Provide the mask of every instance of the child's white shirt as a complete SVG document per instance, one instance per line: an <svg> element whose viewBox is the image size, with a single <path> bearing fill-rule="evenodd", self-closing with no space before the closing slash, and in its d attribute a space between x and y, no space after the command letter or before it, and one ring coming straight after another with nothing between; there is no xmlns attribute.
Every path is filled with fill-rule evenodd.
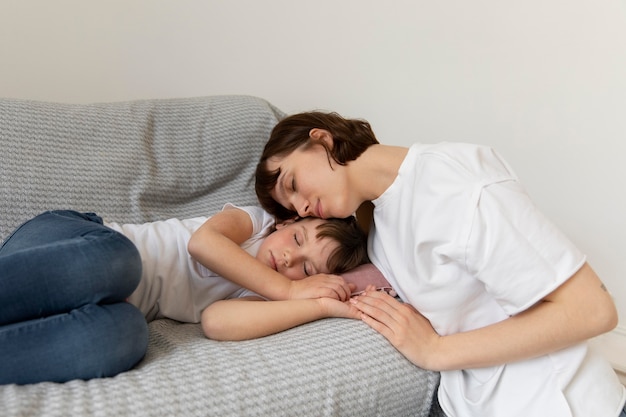
<svg viewBox="0 0 626 417"><path fill-rule="evenodd" d="M148 321L158 318L168 318L183 322L196 323L200 321L202 310L212 303L218 300L243 297L256 294L214 273L196 261L188 254L187 245L191 236L209 217L199 217L185 220L171 219L141 224L129 224L105 223L105 225L127 236L139 250L142 260L142 275L139 285L127 300L140 309ZM275 223L274 218L259 207L238 207L249 214L253 225L253 236L240 246L250 254L255 257L260 245ZM224 208L234 206L227 204Z"/></svg>
<svg viewBox="0 0 626 417"><path fill-rule="evenodd" d="M585 263L585 256L552 224L534 206L513 172L498 154L489 148L475 145L442 143L437 145L414 144L410 149L394 182L375 202L374 225L369 238L369 254L372 261L388 279L401 298L426 316L440 335L447 335L479 328L498 322L529 308L572 276ZM549 355L512 364L471 370L442 372L439 393L440 404L449 417L575 416L579 417L618 416L626 398L626 392L608 363L584 343Z"/></svg>

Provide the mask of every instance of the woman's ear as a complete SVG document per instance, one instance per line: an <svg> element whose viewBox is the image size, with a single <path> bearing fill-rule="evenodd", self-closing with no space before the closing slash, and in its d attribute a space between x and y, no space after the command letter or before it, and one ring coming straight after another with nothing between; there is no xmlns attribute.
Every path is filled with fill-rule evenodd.
<svg viewBox="0 0 626 417"><path fill-rule="evenodd" d="M331 133L327 130L319 128L312 128L309 133L309 137L315 142L323 142L328 149L332 149L333 145L333 137Z"/></svg>

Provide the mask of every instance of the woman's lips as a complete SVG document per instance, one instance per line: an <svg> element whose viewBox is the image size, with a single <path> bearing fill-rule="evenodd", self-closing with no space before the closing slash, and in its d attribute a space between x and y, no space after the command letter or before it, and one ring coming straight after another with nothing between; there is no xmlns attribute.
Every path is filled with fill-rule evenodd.
<svg viewBox="0 0 626 417"><path fill-rule="evenodd" d="M321 203L318 199L318 201L315 208L316 216L316 217L324 219L325 218L321 204Z"/></svg>

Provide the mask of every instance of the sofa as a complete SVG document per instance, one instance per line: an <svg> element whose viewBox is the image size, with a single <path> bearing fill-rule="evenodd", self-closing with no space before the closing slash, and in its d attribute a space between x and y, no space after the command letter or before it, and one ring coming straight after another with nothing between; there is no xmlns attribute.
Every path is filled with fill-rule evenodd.
<svg viewBox="0 0 626 417"><path fill-rule="evenodd" d="M5 98L0 100L0 239L4 240L18 224L45 210L65 208L95 212L108 221L135 223L175 217L183 218L216 213L227 201L240 205L258 205L254 191L254 167L272 127L285 114L264 99L248 96L202 97L87 104L66 104ZM380 335L358 320L324 319L267 337L241 342L222 342L205 339L199 324L188 324L162 319L149 323L149 346L146 356L134 369L111 378L52 383L0 386L0 408L2 416L358 416L442 416L436 400L439 374L418 368L409 362Z"/></svg>

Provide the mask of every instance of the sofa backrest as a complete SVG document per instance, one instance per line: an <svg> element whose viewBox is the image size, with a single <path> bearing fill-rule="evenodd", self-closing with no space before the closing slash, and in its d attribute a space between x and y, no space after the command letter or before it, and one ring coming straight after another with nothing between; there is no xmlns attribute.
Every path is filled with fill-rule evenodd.
<svg viewBox="0 0 626 417"><path fill-rule="evenodd" d="M254 189L254 168L272 128L284 114L264 100L249 96L214 96L206 97L89 104L67 104L0 98L0 239L4 240L12 230L24 221L47 209L71 209L96 212L106 220L128 223L137 223L174 217L184 218L215 213L227 202L242 205L258 205Z"/></svg>

